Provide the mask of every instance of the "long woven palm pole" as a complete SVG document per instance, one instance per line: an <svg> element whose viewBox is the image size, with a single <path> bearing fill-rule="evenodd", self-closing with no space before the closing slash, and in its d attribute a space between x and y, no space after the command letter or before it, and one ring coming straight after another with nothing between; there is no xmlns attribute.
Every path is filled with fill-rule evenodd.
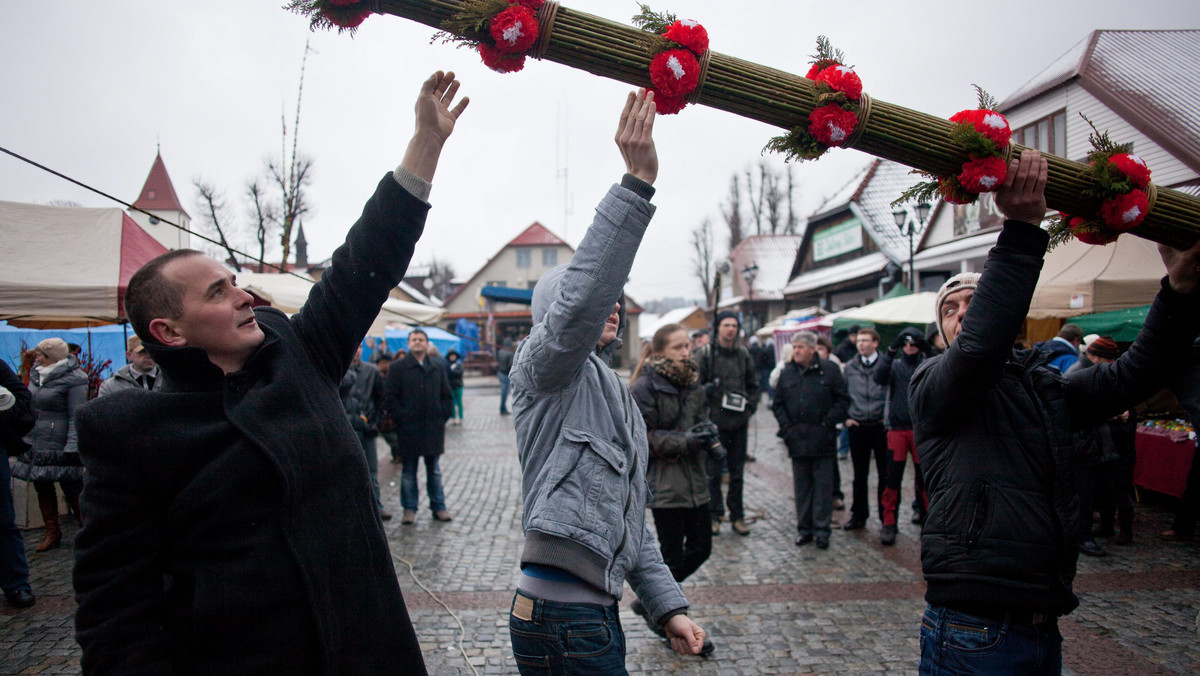
<svg viewBox="0 0 1200 676"><path fill-rule="evenodd" d="M806 78L713 52L696 102L789 130L814 109L816 94L813 83ZM640 87L651 87L648 71L651 56L647 48L647 34L636 28L560 6L555 15L544 59ZM950 121L874 99L864 127L853 148L938 175L957 175L968 155L949 140L954 125ZM1184 249L1200 240L1200 199L1169 189L1159 188L1148 217L1131 234ZM1048 154L1049 176L1046 194L1049 207L1073 214L1094 213L1099 205L1082 194L1090 185L1083 177L1084 165ZM378 11L413 20L438 29L467 3L463 0L376 0ZM1014 145L1014 157L1024 146Z"/></svg>

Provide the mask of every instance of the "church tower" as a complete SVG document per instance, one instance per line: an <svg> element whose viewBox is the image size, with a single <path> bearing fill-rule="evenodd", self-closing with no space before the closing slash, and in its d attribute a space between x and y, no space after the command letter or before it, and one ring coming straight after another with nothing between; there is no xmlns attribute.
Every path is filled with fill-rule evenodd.
<svg viewBox="0 0 1200 676"><path fill-rule="evenodd" d="M190 234L162 221L170 221L190 230L190 217L181 205L160 153L156 157L142 189L133 206L153 214L149 216L141 212L132 210L128 213L144 230L169 249L191 248Z"/></svg>
<svg viewBox="0 0 1200 676"><path fill-rule="evenodd" d="M295 253L295 261L294 270L300 272L304 272L308 269L307 250L307 242L305 238L302 224L298 224L297 229L298 231L296 236L294 249Z"/></svg>

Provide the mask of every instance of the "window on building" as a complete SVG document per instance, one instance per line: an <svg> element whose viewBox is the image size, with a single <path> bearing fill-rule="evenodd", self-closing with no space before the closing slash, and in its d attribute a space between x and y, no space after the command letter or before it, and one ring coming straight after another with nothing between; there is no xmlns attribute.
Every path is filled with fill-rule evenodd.
<svg viewBox="0 0 1200 676"><path fill-rule="evenodd" d="M1022 145L1065 158L1067 153L1066 142L1066 111L1060 111L1036 121L1017 130L1014 134L1014 140Z"/></svg>
<svg viewBox="0 0 1200 676"><path fill-rule="evenodd" d="M531 267L531 250L527 249L518 249L516 252L516 264L518 268L527 268Z"/></svg>
<svg viewBox="0 0 1200 676"><path fill-rule="evenodd" d="M496 281L494 280L486 282L486 286L501 287L506 287L507 285L506 281Z"/></svg>
<svg viewBox="0 0 1200 676"><path fill-rule="evenodd" d="M545 267L552 267L557 265L557 249L550 248L542 249L542 265Z"/></svg>

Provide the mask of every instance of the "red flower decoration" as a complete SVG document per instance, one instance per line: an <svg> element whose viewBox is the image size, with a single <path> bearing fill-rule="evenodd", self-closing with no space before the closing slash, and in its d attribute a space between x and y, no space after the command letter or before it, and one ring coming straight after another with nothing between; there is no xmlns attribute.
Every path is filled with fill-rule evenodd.
<svg viewBox="0 0 1200 676"><path fill-rule="evenodd" d="M521 71L525 65L525 54L521 53L514 54L501 52L491 45L480 43L478 47L484 65L493 70L500 73L507 73Z"/></svg>
<svg viewBox="0 0 1200 676"><path fill-rule="evenodd" d="M705 28L697 22L689 19L676 21L664 32L664 37L682 45L698 55L702 55L709 47L709 37Z"/></svg>
<svg viewBox="0 0 1200 676"><path fill-rule="evenodd" d="M513 5L493 17L490 22L490 33L495 42L496 49L502 53L516 53L525 52L536 44L538 37L538 21L530 9L522 5Z"/></svg>
<svg viewBox="0 0 1200 676"><path fill-rule="evenodd" d="M545 0L508 0L510 4L518 4L526 7L532 11L536 12L544 4Z"/></svg>
<svg viewBox="0 0 1200 676"><path fill-rule="evenodd" d="M1086 219L1078 217L1069 217L1063 213L1063 218L1067 220L1072 235L1080 241L1090 245L1106 245L1114 241L1118 238L1120 233L1109 232L1101 229L1089 228Z"/></svg>
<svg viewBox="0 0 1200 676"><path fill-rule="evenodd" d="M1135 189L1127 193L1106 200L1101 204L1100 217L1106 226L1118 233L1128 231L1141 223L1149 210L1148 197L1142 190Z"/></svg>
<svg viewBox="0 0 1200 676"><path fill-rule="evenodd" d="M993 156L989 156L970 160L962 165L962 171L958 177L959 182L964 189L970 192L979 193L991 191L1004 182L1007 172L1007 165L1005 161Z"/></svg>
<svg viewBox="0 0 1200 676"><path fill-rule="evenodd" d="M944 201L954 204L963 205L970 204L977 200L977 196L964 190L955 177L947 177L939 180L939 193Z"/></svg>
<svg viewBox="0 0 1200 676"><path fill-rule="evenodd" d="M1001 149L1005 148L1011 140L1011 131L1007 119L1000 113L988 110L963 110L949 118L951 122L962 124L971 124L978 132L991 140Z"/></svg>
<svg viewBox="0 0 1200 676"><path fill-rule="evenodd" d="M661 52L654 57L650 65L650 77L655 89L668 97L682 97L693 91L698 85L700 67L695 55L687 49L675 49Z"/></svg>
<svg viewBox="0 0 1200 676"><path fill-rule="evenodd" d="M858 123L858 118L856 114L846 110L835 104L829 104L814 110L809 117L810 122L809 132L817 141L826 146L838 146L848 138Z"/></svg>
<svg viewBox="0 0 1200 676"><path fill-rule="evenodd" d="M684 109L688 104L685 97L681 96L668 96L656 90L652 90L654 93L654 102L656 106L656 113L660 115L673 115L678 113Z"/></svg>
<svg viewBox="0 0 1200 676"><path fill-rule="evenodd" d="M362 24L365 19L372 14L371 10L365 7L351 8L352 5L358 4L359 0L330 0L332 7L328 6L322 9L322 14L333 24L341 28L355 28ZM346 9L333 9L333 7L346 7Z"/></svg>
<svg viewBox="0 0 1200 676"><path fill-rule="evenodd" d="M1144 189L1149 185L1151 172L1145 162L1139 156L1130 154L1116 154L1109 157L1109 162L1119 171L1127 177L1136 187Z"/></svg>
<svg viewBox="0 0 1200 676"><path fill-rule="evenodd" d="M832 65L821 70L815 78L816 82L823 82L827 84L835 91L845 93L848 98L855 101L859 100L862 94L862 82L858 75L849 67L842 65Z"/></svg>

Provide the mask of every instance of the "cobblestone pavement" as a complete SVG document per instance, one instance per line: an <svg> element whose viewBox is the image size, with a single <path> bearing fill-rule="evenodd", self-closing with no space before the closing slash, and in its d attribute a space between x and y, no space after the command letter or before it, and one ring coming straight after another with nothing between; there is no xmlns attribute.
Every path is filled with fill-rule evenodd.
<svg viewBox="0 0 1200 676"><path fill-rule="evenodd" d="M628 644L627 668L633 673L736 674L915 673L919 650L917 637L924 591L919 562L918 527L908 523L912 512L901 511L900 539L895 547L880 547L878 521L853 534L837 530L827 551L795 547L790 465L765 409L752 424L749 443L758 460L747 465L746 506L757 517L749 537L739 537L726 527L714 541L713 557L684 584L694 619L708 630L718 648L712 659L676 656L628 608L631 594L625 595L621 616ZM498 387L493 379L467 378L465 425L448 428L442 467L452 523L433 522L422 489L422 509L414 526L400 526L397 466L387 462L386 444L378 444L385 507L397 517L386 524L398 575L431 674L516 674L509 647L507 613L518 573L520 546L520 478L510 417L498 416ZM1152 534L1168 526L1169 514L1144 502L1137 507L1134 548L1108 547L1111 555L1101 559L1081 557L1076 585L1082 606L1062 621L1065 674L1200 674L1197 612L1200 608L1200 545L1161 542ZM41 555L32 552L42 533L36 530L25 534L37 606L18 611L0 603L0 674L79 673L79 650L73 639L74 604L70 582L71 551L69 545ZM851 468L842 461L843 487L849 490ZM68 518L66 544L74 537L74 523ZM906 482L904 501L910 500L911 482ZM835 524L848 516L835 511Z"/></svg>

